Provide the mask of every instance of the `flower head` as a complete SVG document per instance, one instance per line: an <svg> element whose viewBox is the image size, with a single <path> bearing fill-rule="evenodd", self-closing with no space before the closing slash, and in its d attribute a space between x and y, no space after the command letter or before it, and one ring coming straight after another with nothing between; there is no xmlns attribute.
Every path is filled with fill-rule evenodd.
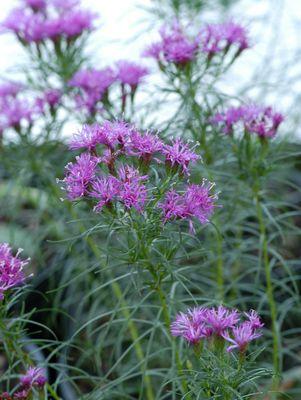
<svg viewBox="0 0 301 400"><path fill-rule="evenodd" d="M23 270L24 266L28 264L28 260L22 260L19 256L22 250L20 248L15 256L12 254L12 250L10 246L6 243L2 243L0 246L0 299L3 299L4 295L4 292L14 287L24 283L25 279L25 275Z"/></svg>
<svg viewBox="0 0 301 400"><path fill-rule="evenodd" d="M182 142L180 139L175 139L171 145L165 145L162 151L166 158L166 162L170 164L172 168L173 167L179 167L184 173L188 172L189 163L194 162L200 158L197 154L192 151L187 144Z"/></svg>
<svg viewBox="0 0 301 400"><path fill-rule="evenodd" d="M155 58L158 61L164 60L169 63L173 63L179 65L184 65L195 59L197 54L198 47L198 43L196 39L191 39L186 35L184 33L178 21L175 21L170 28L163 26L160 31L161 41L152 44L142 53L146 56Z"/></svg>
<svg viewBox="0 0 301 400"><path fill-rule="evenodd" d="M253 340L259 338L262 334L254 329L252 325L248 320L237 326L232 328L230 332L226 331L222 333L222 337L227 341L231 343L231 347L230 345L227 349L228 352L234 351L232 350L237 349L241 352L245 352L249 343Z"/></svg>
<svg viewBox="0 0 301 400"><path fill-rule="evenodd" d="M204 317L203 313L205 310L196 308L188 311L187 313L179 313L176 317L175 321L171 325L171 334L174 336L178 336L183 337L187 341L192 344L197 344L202 339L208 337L210 333L204 321Z"/></svg>
<svg viewBox="0 0 301 400"><path fill-rule="evenodd" d="M87 93L93 93L97 94L99 99L100 99L116 79L114 71L110 68L106 68L102 69L84 69L77 72L75 74L69 82L69 86L76 87L81 89Z"/></svg>
<svg viewBox="0 0 301 400"><path fill-rule="evenodd" d="M163 210L164 222L173 219L188 219L189 221L191 234L195 232L193 224L192 218L197 218L201 224L207 223L215 208L215 200L217 199L217 195L212 195L210 191L214 185L207 185L205 181L200 185L193 184L188 186L184 194L179 194L173 190L167 192L166 196L164 201L159 203L157 206Z"/></svg>
<svg viewBox="0 0 301 400"><path fill-rule="evenodd" d="M261 329L264 325L261 320L258 314L255 310L251 310L248 312L244 313L248 320L251 326L254 330Z"/></svg>
<svg viewBox="0 0 301 400"><path fill-rule="evenodd" d="M99 159L87 153L84 153L76 157L76 162L67 164L66 169L66 175L63 181L65 191L67 191L68 197L70 200L74 200L84 196L84 195L88 194L88 189L95 176L96 169Z"/></svg>
<svg viewBox="0 0 301 400"><path fill-rule="evenodd" d="M127 154L137 156L148 162L151 158L156 152L160 152L163 148L163 143L157 135L150 133L146 133L142 134L134 130L133 130L128 141L127 146Z"/></svg>
<svg viewBox="0 0 301 400"><path fill-rule="evenodd" d="M119 199L128 209L133 207L137 209L138 211L142 211L147 198L147 191L146 186L142 182L146 180L149 177L140 175L138 170L129 166L121 166L118 171L118 175L122 184L120 188Z"/></svg>
<svg viewBox="0 0 301 400"><path fill-rule="evenodd" d="M213 55L220 52L225 52L232 45L236 45L240 52L248 48L249 46L247 34L245 28L240 25L231 21L221 24L209 24L204 28L200 31L200 37L201 47L202 51L212 56Z"/></svg>
<svg viewBox="0 0 301 400"><path fill-rule="evenodd" d="M123 60L117 63L117 79L123 84L127 84L131 86L132 88L136 88L138 85L142 80L148 73L148 69L147 68L135 63Z"/></svg>
<svg viewBox="0 0 301 400"><path fill-rule="evenodd" d="M21 83L16 82L12 82L8 81L9 82L4 82L4 83L0 85L0 98L15 97L16 97L18 93L22 90L23 86Z"/></svg>
<svg viewBox="0 0 301 400"><path fill-rule="evenodd" d="M42 388L45 384L47 380L45 376L44 372L42 368L34 367L29 367L25 375L21 376L20 380L21 384L24 388L31 388L33 387Z"/></svg>
<svg viewBox="0 0 301 400"><path fill-rule="evenodd" d="M227 329L232 328L236 325L240 318L239 314L237 310L230 310L222 306L217 307L209 309L206 316L206 321L211 329L213 334L220 336L222 336Z"/></svg>
<svg viewBox="0 0 301 400"><path fill-rule="evenodd" d="M99 200L95 207L94 206L94 211L98 212L106 205L110 205L120 192L120 187L121 185L119 180L111 175L107 175L109 176L105 176L97 177L92 183L92 189L89 194L90 196Z"/></svg>

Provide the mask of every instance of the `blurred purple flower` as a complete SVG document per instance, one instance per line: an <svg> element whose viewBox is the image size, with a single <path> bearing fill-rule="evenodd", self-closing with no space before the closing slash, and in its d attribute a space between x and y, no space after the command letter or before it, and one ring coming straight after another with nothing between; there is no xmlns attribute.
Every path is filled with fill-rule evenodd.
<svg viewBox="0 0 301 400"><path fill-rule="evenodd" d="M212 123L220 125L226 134L233 134L236 124L241 123L243 126L245 131L249 133L254 133L261 137L271 137L275 136L280 125L284 119L283 115L272 110L272 107L266 107L255 105L245 105L247 106L233 107L222 113L217 113L211 120Z"/></svg>
<svg viewBox="0 0 301 400"><path fill-rule="evenodd" d="M29 367L25 375L21 376L20 381L21 385L25 388L30 388L34 387L41 388L44 386L47 381L44 371L42 368L34 367Z"/></svg>
<svg viewBox="0 0 301 400"><path fill-rule="evenodd" d="M244 27L231 21L225 23L219 24L209 24L201 30L200 34L201 50L211 56L217 53L227 51L231 45L237 45L239 52L241 52L249 47L247 33Z"/></svg>
<svg viewBox="0 0 301 400"><path fill-rule="evenodd" d="M122 60L117 63L117 72L116 76L119 81L123 84L127 84L129 85L134 89L140 84L143 78L148 74L148 70L147 68L135 63L123 60Z"/></svg>
<svg viewBox="0 0 301 400"><path fill-rule="evenodd" d="M197 54L198 48L198 41L196 38L192 39L187 36L184 32L178 21L175 21L171 27L163 26L160 30L161 41L153 43L144 51L143 55L147 57L152 57L159 61L165 60L165 61L179 65L184 65L195 59Z"/></svg>

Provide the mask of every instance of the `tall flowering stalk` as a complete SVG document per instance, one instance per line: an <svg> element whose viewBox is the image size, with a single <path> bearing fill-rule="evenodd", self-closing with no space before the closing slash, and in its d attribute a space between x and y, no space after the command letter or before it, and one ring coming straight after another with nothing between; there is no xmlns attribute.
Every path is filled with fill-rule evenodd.
<svg viewBox="0 0 301 400"><path fill-rule="evenodd" d="M169 274L162 259L153 253L154 246L160 243L159 238L163 239L167 226L177 221L186 222L192 235L196 233L196 221L202 224L208 223L214 210L217 196L212 191L213 185L203 180L200 184L187 184L191 165L197 161L199 157L186 143L176 139L167 144L155 134L151 132L140 132L133 126L120 122L106 121L100 125L84 126L69 144L72 149L82 149L87 151L77 156L75 163L67 164L65 177L61 182L69 200L84 200L93 206L94 212L102 214L104 218L114 220L116 225L121 220L125 232L133 232L136 245L130 242L128 246L135 249L129 253L128 263L146 268L151 277L150 289L157 294L162 306L164 321L167 329L170 324L169 306L162 286ZM176 352L176 360L179 370L183 370L180 355ZM167 242L166 255L169 251L168 247L174 245ZM186 391L185 379L182 380L183 390Z"/></svg>
<svg viewBox="0 0 301 400"><path fill-rule="evenodd" d="M278 129L284 118L280 113L276 112L270 107L257 106L253 104L248 106L234 107L229 109L224 112L216 114L212 119L213 123L219 125L223 132L233 140L235 153L242 173L242 177L250 181L256 212L259 227L260 239L260 263L264 271L266 283L266 294L269 305L272 326L274 378L273 388L277 391L281 370L280 347L280 339L278 325L277 307L275 299L272 276L272 267L270 261L268 245L268 234L265 223L265 219L263 210L265 206L262 199L263 185L265 181L263 179L269 172L265 165L265 158L268 152L269 142L276 134Z"/></svg>

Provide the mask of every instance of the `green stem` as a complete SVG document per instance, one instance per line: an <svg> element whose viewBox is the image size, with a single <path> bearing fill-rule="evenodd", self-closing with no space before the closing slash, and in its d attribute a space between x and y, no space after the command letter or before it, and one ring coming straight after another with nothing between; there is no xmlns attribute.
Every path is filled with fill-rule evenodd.
<svg viewBox="0 0 301 400"><path fill-rule="evenodd" d="M271 269L269 260L268 249L268 243L266 229L261 205L259 197L258 190L255 195L256 208L260 231L260 241L262 248L262 255L264 267L266 282L266 293L269 305L272 325L273 351L273 365L274 369L273 390L277 390L279 386L280 366L280 353L279 355L280 340L278 332L277 321L277 312L276 303L274 297L274 291L273 287Z"/></svg>
<svg viewBox="0 0 301 400"><path fill-rule="evenodd" d="M166 297L160 286L158 285L157 289L158 297L160 301L163 313L164 323L165 321L166 329L169 331L171 323L170 315L166 299ZM180 355L176 347L174 347L176 362L177 367L180 378L181 377L183 376L183 367ZM186 379L182 378L181 380L182 388L186 400L191 400L191 395L190 397L189 391L188 384Z"/></svg>
<svg viewBox="0 0 301 400"><path fill-rule="evenodd" d="M50 393L54 400L61 400L61 396L60 398L55 391L54 391L49 383L47 383L47 389L49 393Z"/></svg>
<svg viewBox="0 0 301 400"><path fill-rule="evenodd" d="M131 319L131 315L126 302L123 295L120 285L116 281L112 280L111 286L114 294L118 300L121 306L121 312L128 323L129 331L133 344L137 357L139 361L142 365L142 372L144 375L144 379L146 390L146 395L148 400L153 400L155 399L152 387L152 384L150 376L146 375L144 370L145 358L143 350L141 345L139 341L139 335L138 330L135 324ZM89 235L86 240L90 248L96 257L96 258L100 259L101 254L99 248ZM83 233L86 229L82 226L80 226L80 229ZM112 278L110 269L109 271L109 277ZM74 212L72 208L73 216L75 217Z"/></svg>
<svg viewBox="0 0 301 400"><path fill-rule="evenodd" d="M222 238L220 232L217 232L216 238L217 242L217 283L219 300L223 302L224 296L224 278L223 263L223 259Z"/></svg>

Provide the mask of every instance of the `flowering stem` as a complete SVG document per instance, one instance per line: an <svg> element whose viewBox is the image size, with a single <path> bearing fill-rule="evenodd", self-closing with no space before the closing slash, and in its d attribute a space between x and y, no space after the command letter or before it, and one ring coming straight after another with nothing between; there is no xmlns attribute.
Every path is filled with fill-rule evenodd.
<svg viewBox="0 0 301 400"><path fill-rule="evenodd" d="M257 216L259 224L260 232L260 240L262 248L262 255L265 273L266 283L266 292L270 310L272 326L273 350L273 363L274 369L273 390L277 390L279 385L280 365L280 360L279 351L280 341L277 324L277 312L276 303L274 297L274 293L271 273L271 269L269 261L268 248L268 244L265 224L261 205L258 190L255 193L255 200L256 204Z"/></svg>
<svg viewBox="0 0 301 400"><path fill-rule="evenodd" d="M223 269L222 244L222 238L221 234L218 230L216 235L217 243L217 283L219 300L222 301L224 297L224 273Z"/></svg>

